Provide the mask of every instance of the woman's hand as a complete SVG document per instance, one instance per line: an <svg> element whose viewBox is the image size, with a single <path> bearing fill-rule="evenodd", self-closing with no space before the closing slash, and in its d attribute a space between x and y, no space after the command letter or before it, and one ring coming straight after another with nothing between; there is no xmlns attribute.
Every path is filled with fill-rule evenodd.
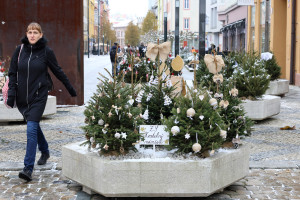
<svg viewBox="0 0 300 200"><path fill-rule="evenodd" d="M7 105L11 107L12 109L14 106L15 96L8 96L7 101Z"/></svg>

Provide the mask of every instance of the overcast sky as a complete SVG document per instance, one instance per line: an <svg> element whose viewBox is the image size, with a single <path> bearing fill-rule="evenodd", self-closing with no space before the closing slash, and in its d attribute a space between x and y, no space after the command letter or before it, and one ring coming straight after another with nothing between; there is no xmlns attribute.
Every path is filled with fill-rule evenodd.
<svg viewBox="0 0 300 200"><path fill-rule="evenodd" d="M126 14L135 17L133 16L140 17L145 17L147 13L148 9L148 0L109 0L109 4L110 12L111 15L114 15L118 13L122 14Z"/></svg>

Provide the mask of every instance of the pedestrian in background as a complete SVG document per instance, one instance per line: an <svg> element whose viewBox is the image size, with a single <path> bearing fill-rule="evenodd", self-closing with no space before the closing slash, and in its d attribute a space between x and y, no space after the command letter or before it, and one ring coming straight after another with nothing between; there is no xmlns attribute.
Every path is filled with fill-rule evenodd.
<svg viewBox="0 0 300 200"><path fill-rule="evenodd" d="M76 92L70 83L69 80L58 64L56 57L52 49L47 46L47 40L43 36L42 27L37 23L33 22L28 25L25 37L21 40L23 45L18 46L12 57L9 72L9 86L7 104L11 107L13 107L15 101L19 111L23 116L27 123L27 139L26 154L24 160L24 168L19 174L19 178L29 181L32 181L32 174L34 167L37 146L41 152L41 156L37 163L39 165L45 165L50 156L48 145L39 123L45 108L48 97L48 91L51 87L52 81L49 81L48 66L53 73L64 85L72 97L77 96Z"/></svg>
<svg viewBox="0 0 300 200"><path fill-rule="evenodd" d="M112 75L114 78L114 67L116 60L116 56L118 48L117 43L114 43L114 44L111 49L110 52L110 58L112 66Z"/></svg>
<svg viewBox="0 0 300 200"><path fill-rule="evenodd" d="M144 43L141 43L141 45L139 47L140 58L144 58L145 56L146 46L145 48Z"/></svg>

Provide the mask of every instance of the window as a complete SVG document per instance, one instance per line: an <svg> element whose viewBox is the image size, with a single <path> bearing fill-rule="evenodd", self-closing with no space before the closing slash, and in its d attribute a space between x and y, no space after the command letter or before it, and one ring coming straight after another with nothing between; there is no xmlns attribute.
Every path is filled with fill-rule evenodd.
<svg viewBox="0 0 300 200"><path fill-rule="evenodd" d="M217 7L213 7L215 8L211 8L211 27L212 29L217 28Z"/></svg>
<svg viewBox="0 0 300 200"><path fill-rule="evenodd" d="M184 29L189 29L190 25L190 18L184 18Z"/></svg>
<svg viewBox="0 0 300 200"><path fill-rule="evenodd" d="M211 0L211 4L213 4L217 3L217 0Z"/></svg>
<svg viewBox="0 0 300 200"><path fill-rule="evenodd" d="M189 9L190 8L189 5L189 1L191 0L184 0L184 9Z"/></svg>

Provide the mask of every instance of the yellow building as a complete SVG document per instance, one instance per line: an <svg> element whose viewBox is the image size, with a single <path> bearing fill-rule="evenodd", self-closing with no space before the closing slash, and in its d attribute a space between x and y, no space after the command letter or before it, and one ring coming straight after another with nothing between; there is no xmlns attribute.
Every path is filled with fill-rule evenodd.
<svg viewBox="0 0 300 200"><path fill-rule="evenodd" d="M94 16L95 4L95 0L84 0L84 51L85 55L87 53L88 43L88 36L89 34L90 44L90 52L92 49L92 45L91 45L93 41L94 35L94 20L95 22ZM87 28L89 23L89 32ZM89 7L89 11L88 9Z"/></svg>
<svg viewBox="0 0 300 200"><path fill-rule="evenodd" d="M300 46L299 42L300 26L299 22L300 20L300 10L300 2L296 3L297 0L254 0L255 4L256 5L248 7L248 17L249 21L248 26L248 32L247 51L252 51L253 50L260 53L267 51L272 51L281 67L281 77L290 81L290 83L295 85L300 86ZM269 15L269 18L265 17Z"/></svg>

